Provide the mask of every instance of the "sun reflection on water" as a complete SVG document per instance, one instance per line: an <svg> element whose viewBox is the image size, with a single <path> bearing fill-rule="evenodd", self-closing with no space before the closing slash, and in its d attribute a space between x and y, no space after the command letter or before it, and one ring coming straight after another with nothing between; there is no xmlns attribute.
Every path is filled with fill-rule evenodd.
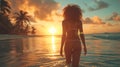
<svg viewBox="0 0 120 67"><path fill-rule="evenodd" d="M51 39L50 51L49 58L52 59L56 59L57 58L56 55L57 51L56 38L55 36L51 36L50 41Z"/></svg>
<svg viewBox="0 0 120 67"><path fill-rule="evenodd" d="M52 51L54 54L56 51L55 39L55 36L53 36L51 37L51 41L52 45L51 43Z"/></svg>

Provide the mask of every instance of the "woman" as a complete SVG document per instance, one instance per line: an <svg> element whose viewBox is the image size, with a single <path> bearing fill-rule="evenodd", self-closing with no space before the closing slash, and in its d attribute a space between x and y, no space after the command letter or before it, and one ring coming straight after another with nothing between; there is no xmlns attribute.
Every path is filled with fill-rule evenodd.
<svg viewBox="0 0 120 67"><path fill-rule="evenodd" d="M66 6L63 10L63 15L64 19L62 23L62 30L63 28L62 32L63 30L61 44L60 55L63 56L63 48L64 46L64 51L66 60L66 64L69 66L72 65L72 67L79 67L79 63L81 51L81 42L79 41L82 41L84 48L84 52L85 56L87 52L85 41L83 30L82 25L81 18L82 20L82 12L79 6L77 5L70 5ZM77 34L80 33L80 36Z"/></svg>

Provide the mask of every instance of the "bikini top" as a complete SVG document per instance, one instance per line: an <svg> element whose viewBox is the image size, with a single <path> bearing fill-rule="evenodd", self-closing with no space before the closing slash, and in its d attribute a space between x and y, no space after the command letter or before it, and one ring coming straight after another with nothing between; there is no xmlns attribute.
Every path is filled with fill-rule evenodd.
<svg viewBox="0 0 120 67"><path fill-rule="evenodd" d="M81 24L79 22L67 21L63 22L65 23L66 31L68 36L74 36L78 35L79 24Z"/></svg>

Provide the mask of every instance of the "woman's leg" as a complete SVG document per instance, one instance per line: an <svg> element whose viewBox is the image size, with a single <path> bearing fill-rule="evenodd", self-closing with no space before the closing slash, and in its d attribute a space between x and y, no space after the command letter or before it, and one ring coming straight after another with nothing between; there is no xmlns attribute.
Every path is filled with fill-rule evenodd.
<svg viewBox="0 0 120 67"><path fill-rule="evenodd" d="M66 64L71 64L71 60L72 52L72 47L70 43L71 42L67 42L65 45L64 50L65 52Z"/></svg>
<svg viewBox="0 0 120 67"><path fill-rule="evenodd" d="M81 45L79 44L74 44L73 46L72 59L72 67L79 67L80 58L81 50Z"/></svg>

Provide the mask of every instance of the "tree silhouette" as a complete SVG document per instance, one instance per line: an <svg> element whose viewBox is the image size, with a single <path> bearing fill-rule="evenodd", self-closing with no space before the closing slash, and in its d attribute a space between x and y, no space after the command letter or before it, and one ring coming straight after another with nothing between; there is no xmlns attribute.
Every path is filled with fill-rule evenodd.
<svg viewBox="0 0 120 67"><path fill-rule="evenodd" d="M0 13L3 14L8 14L12 11L9 10L11 9L10 4L8 1L4 0L0 0Z"/></svg>
<svg viewBox="0 0 120 67"><path fill-rule="evenodd" d="M31 33L33 34L37 33L34 31L36 30L33 26L32 29Z"/></svg>
<svg viewBox="0 0 120 67"><path fill-rule="evenodd" d="M8 16L10 16L8 14L10 13L10 9L11 9L9 2L5 0L0 0L0 34L6 34L10 33L12 29L12 25Z"/></svg>
<svg viewBox="0 0 120 67"><path fill-rule="evenodd" d="M26 28L28 30L29 25L30 27L30 19L29 21L30 17L27 12L21 10L17 13L16 11L15 16L15 20L16 22L14 28L14 32L19 34L20 32L20 34L25 32Z"/></svg>

